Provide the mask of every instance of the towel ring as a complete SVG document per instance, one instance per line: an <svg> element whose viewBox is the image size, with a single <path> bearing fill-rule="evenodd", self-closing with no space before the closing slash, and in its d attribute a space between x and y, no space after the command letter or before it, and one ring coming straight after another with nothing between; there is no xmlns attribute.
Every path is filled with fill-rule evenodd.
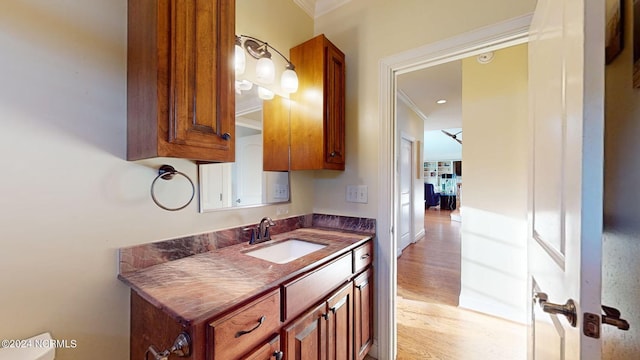
<svg viewBox="0 0 640 360"><path fill-rule="evenodd" d="M195 195L195 186L193 182L187 175L182 172L175 170L174 166L167 165L163 165L158 169L158 174L151 184L151 189L150 191L152 199L157 206L165 210L170 211L177 211L183 209L189 205L192 201ZM187 203L179 207L174 208L170 208L165 206L158 201L155 195L154 190L157 179L170 180L177 174L184 177L188 180L191 185L192 189L192 193L190 198Z"/></svg>

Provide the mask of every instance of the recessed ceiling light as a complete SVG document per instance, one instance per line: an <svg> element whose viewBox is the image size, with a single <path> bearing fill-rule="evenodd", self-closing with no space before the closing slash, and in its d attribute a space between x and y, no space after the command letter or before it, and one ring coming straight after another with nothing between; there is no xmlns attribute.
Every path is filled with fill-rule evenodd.
<svg viewBox="0 0 640 360"><path fill-rule="evenodd" d="M436 103L439 104L444 104L448 101L444 99L439 99L441 100L437 100Z"/></svg>

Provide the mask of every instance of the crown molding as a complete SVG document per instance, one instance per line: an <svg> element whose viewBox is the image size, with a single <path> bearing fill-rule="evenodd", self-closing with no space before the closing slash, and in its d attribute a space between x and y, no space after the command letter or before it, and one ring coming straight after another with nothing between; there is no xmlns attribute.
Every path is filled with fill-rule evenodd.
<svg viewBox="0 0 640 360"><path fill-rule="evenodd" d="M335 9L342 6L351 1L352 0L317 0L315 7L315 18L319 17L330 12Z"/></svg>
<svg viewBox="0 0 640 360"><path fill-rule="evenodd" d="M408 107L420 118L424 121L426 121L427 117L418 107L405 92L401 90L397 90L397 94L399 99Z"/></svg>
<svg viewBox="0 0 640 360"><path fill-rule="evenodd" d="M293 0L296 5L297 5L305 11L311 18L315 18L315 16L316 0Z"/></svg>
<svg viewBox="0 0 640 360"><path fill-rule="evenodd" d="M351 1L352 0L293 0L295 4L301 8L310 16L315 19Z"/></svg>

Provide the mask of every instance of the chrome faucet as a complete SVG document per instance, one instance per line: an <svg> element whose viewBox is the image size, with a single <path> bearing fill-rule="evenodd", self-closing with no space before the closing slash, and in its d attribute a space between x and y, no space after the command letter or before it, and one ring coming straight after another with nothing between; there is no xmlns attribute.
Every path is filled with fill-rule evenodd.
<svg viewBox="0 0 640 360"><path fill-rule="evenodd" d="M270 217L264 217L256 227L253 227L242 229L246 231L251 231L250 239L249 244L253 244L271 240L270 236L269 227L276 225Z"/></svg>
<svg viewBox="0 0 640 360"><path fill-rule="evenodd" d="M261 219L261 220L258 227L258 233L256 237L256 241L257 243L265 241L271 240L270 236L269 227L271 226L275 226L275 224L271 218L269 217L265 217Z"/></svg>

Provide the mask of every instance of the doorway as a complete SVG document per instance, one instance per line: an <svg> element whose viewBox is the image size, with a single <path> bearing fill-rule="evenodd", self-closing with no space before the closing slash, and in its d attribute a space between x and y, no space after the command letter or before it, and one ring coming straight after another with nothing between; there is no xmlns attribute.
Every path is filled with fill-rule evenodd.
<svg viewBox="0 0 640 360"><path fill-rule="evenodd" d="M452 292L453 301L442 304L447 306L447 314L469 309L524 323L526 315L524 296L526 289L526 176L526 164L527 84L527 45L524 44L494 51L495 59L489 64L481 64L475 56L463 59L462 66L465 74L461 79L464 96L465 147L465 182L468 192L462 227L451 222L452 203L442 197L453 197L443 182L440 209L427 211L425 221L426 237L410 248L423 247L425 271L403 274L404 253L398 260L398 340L399 356L405 347L403 341L407 340L403 335L417 331L414 324L404 322L406 312L416 313L405 308L403 277L409 277L423 288L412 287L417 296L412 299L430 304L440 295ZM514 327L513 338L503 343L516 346L511 351L503 354L505 358L523 359L525 355L526 329ZM493 336L485 339L487 350L494 354L507 350L509 346L493 342L499 337ZM437 161L439 171L446 175L451 172L451 162ZM454 279L437 284L443 273L457 275ZM424 351L430 351L437 345L425 340ZM479 337L488 333L483 325L477 328ZM465 247L464 260L461 253L460 243ZM460 324L462 329L469 329L462 320ZM431 257L437 251L442 251L441 256ZM429 288L430 281L437 282L433 288ZM504 174L510 174L508 181L504 181ZM448 139L460 148L461 143ZM512 103L525 105L513 108ZM460 309L456 298L460 294ZM440 72L439 66L430 69ZM486 79L494 79L491 85ZM436 333L438 329L428 329Z"/></svg>
<svg viewBox="0 0 640 360"><path fill-rule="evenodd" d="M381 61L380 107L380 133L389 134L389 138L381 138L379 158L380 162L379 172L380 190L378 225L381 230L378 235L380 260L377 270L380 298L378 305L378 358L396 358L396 304L397 286L396 282L397 266L396 260L397 256L396 237L399 235L392 230L399 224L399 212L391 204L397 204L398 185L394 170L397 166L395 143L397 136L395 120L395 96L396 87L395 80L397 75L418 69L428 67L497 49L526 42L528 25L531 17L523 17L480 31L467 34L387 58ZM389 232L383 231L390 228Z"/></svg>

